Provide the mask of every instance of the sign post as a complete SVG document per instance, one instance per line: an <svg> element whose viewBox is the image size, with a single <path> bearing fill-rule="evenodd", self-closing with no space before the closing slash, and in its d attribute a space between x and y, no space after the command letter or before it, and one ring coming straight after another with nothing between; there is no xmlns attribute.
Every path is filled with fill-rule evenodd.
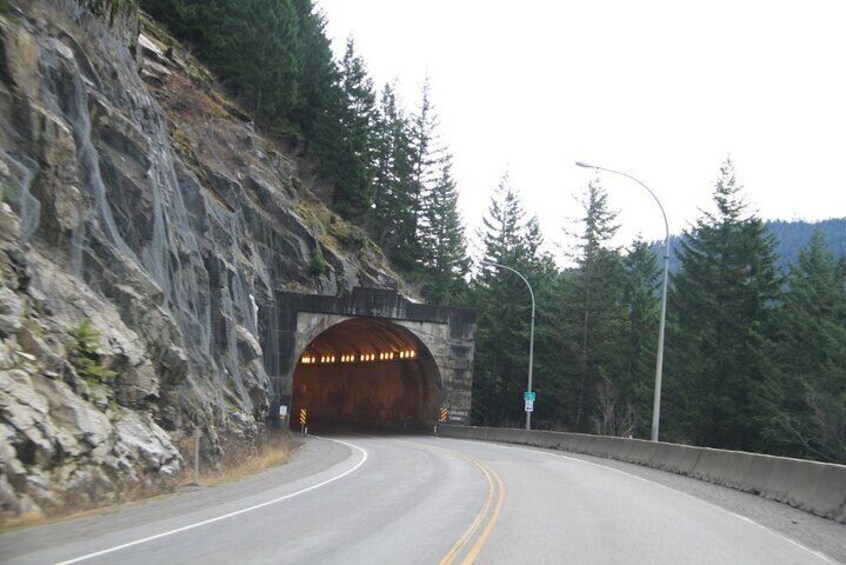
<svg viewBox="0 0 846 565"><path fill-rule="evenodd" d="M286 426L286 422L288 415L288 407L285 405L279 405L279 426L284 429Z"/></svg>
<svg viewBox="0 0 846 565"><path fill-rule="evenodd" d="M200 448L201 432L199 427L195 427L193 436L194 440L194 467L193 471L194 475L194 479L193 483L196 487L200 485Z"/></svg>

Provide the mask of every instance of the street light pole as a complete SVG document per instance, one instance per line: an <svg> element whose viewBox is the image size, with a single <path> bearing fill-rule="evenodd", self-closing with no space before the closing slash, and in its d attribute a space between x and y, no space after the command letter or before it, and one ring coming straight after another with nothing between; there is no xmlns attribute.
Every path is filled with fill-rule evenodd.
<svg viewBox="0 0 846 565"><path fill-rule="evenodd" d="M505 269L517 275L526 285L530 294L532 304L530 330L530 340L529 359L528 374L527 391L532 392L533 379L532 381L533 357L534 335L535 313L535 298L531 286L525 277L513 268L503 265L481 259L480 263L500 268ZM531 431L531 412L527 410L525 429Z"/></svg>
<svg viewBox="0 0 846 565"><path fill-rule="evenodd" d="M655 376L655 383L651 437L652 441L659 441L660 406L661 398L663 360L665 329L667 302L670 247L670 234L667 216L661 203L653 191L645 184L635 177L626 173L578 161L574 164L580 167L591 168L597 171L603 171L623 176L635 182L641 186L650 194L657 204L662 214L665 226L665 242L663 284L661 307L661 313L659 327L658 346Z"/></svg>

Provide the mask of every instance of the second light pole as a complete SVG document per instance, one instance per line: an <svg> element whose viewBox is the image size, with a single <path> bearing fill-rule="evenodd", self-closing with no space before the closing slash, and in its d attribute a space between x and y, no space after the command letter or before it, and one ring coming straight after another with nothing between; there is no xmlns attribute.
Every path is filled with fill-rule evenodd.
<svg viewBox="0 0 846 565"><path fill-rule="evenodd" d="M626 173L578 161L574 164L580 167L591 168L597 171L603 171L623 176L635 182L641 186L650 194L657 204L662 214L665 226L665 240L664 263L663 284L657 353L653 410L651 437L652 441L659 441L660 406L661 400L663 356L667 302L670 244L670 235L667 217L663 207L654 192L645 184L635 177Z"/></svg>
<svg viewBox="0 0 846 565"><path fill-rule="evenodd" d="M532 382L533 355L534 333L535 311L535 299L532 288L528 281L521 273L510 267L481 259L480 263L483 264L505 269L517 275L526 285L530 294L532 305L531 313L530 334L529 362L528 371L527 392L532 393ZM527 410L525 427L526 431L531 429L531 416L532 412Z"/></svg>

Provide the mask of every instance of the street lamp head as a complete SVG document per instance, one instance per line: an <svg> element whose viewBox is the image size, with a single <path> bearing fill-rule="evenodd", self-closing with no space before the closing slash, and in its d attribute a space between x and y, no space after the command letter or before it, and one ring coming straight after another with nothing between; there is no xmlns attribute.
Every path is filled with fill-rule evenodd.
<svg viewBox="0 0 846 565"><path fill-rule="evenodd" d="M590 168L595 169L599 167L597 167L589 164L582 161L577 161L576 160L575 165L584 168Z"/></svg>

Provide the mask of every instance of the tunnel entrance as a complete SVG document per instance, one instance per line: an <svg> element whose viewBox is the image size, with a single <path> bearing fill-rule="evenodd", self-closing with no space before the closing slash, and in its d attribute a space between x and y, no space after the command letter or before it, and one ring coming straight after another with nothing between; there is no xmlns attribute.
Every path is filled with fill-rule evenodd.
<svg viewBox="0 0 846 565"><path fill-rule="evenodd" d="M292 428L299 429L298 415L303 407L307 410L309 426L327 424L413 430L428 429L434 423L442 395L439 371L431 352L410 330L383 319L367 318L352 318L333 325L321 333L309 343L299 357L293 374L290 423Z"/></svg>

